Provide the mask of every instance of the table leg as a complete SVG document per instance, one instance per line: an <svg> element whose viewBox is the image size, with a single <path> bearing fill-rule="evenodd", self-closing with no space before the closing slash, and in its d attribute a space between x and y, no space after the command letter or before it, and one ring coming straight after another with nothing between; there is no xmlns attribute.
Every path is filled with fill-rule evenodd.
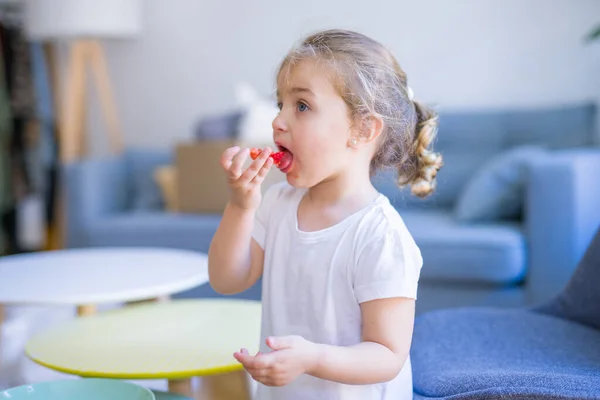
<svg viewBox="0 0 600 400"><path fill-rule="evenodd" d="M191 378L186 379L176 380L168 380L168 386L169 392L182 395L184 396L193 397L193 393L192 382Z"/></svg>
<svg viewBox="0 0 600 400"><path fill-rule="evenodd" d="M96 313L96 307L93 305L80 305L78 306L77 307L77 312L78 316L82 317L92 315Z"/></svg>
<svg viewBox="0 0 600 400"><path fill-rule="evenodd" d="M196 395L196 399L201 400L249 400L252 398L251 393L252 392L247 373L244 371L239 371L221 375L214 375L202 377L201 384L201 391Z"/></svg>

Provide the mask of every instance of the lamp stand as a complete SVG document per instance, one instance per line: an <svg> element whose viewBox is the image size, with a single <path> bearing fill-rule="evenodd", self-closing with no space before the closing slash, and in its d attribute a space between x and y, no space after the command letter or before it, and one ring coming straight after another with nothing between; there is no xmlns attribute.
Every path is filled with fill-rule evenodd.
<svg viewBox="0 0 600 400"><path fill-rule="evenodd" d="M92 81L99 96L100 104L106 126L108 140L111 153L116 154L120 153L124 148L121 128L115 103L103 47L98 40L76 40L70 44L70 48L65 86L63 91L55 96L58 121L58 145L61 168L65 165L76 161L88 154L88 142L85 128L87 111L86 102L86 80L88 69L91 73ZM65 220L64 209L63 182L59 178L58 186L56 193L54 226L48 228L46 249L51 250L64 248ZM59 92L59 81L56 69L56 54L51 45L47 45L46 49L50 64L55 70L52 76L54 91Z"/></svg>
<svg viewBox="0 0 600 400"><path fill-rule="evenodd" d="M62 163L69 163L75 161L87 154L88 150L87 138L85 133L86 101L86 66L90 68L92 79L100 99L100 104L106 125L110 149L113 154L120 153L123 149L122 132L115 104L106 61L102 44L97 40L77 40L71 44L69 59L67 81L63 101L62 118L60 130L60 156Z"/></svg>

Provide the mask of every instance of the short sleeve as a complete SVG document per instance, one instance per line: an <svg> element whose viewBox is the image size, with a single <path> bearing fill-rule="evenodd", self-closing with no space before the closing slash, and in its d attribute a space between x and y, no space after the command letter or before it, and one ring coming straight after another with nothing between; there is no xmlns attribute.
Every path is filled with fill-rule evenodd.
<svg viewBox="0 0 600 400"><path fill-rule="evenodd" d="M354 287L355 295L359 303L383 298L402 297L417 299L418 282L422 265L422 259L420 251L409 234L394 230L379 239L370 241L362 250L358 256L354 272Z"/></svg>
<svg viewBox="0 0 600 400"><path fill-rule="evenodd" d="M252 238L259 244L262 249L264 249L269 219L272 214L278 198L283 189L283 185L279 183L271 186L266 190L262 197L261 203L256 212L254 222L252 233Z"/></svg>

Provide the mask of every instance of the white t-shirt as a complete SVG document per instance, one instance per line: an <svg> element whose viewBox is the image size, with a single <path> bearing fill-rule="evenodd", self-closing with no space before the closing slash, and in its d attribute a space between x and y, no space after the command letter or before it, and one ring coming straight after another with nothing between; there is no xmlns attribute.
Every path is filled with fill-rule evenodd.
<svg viewBox="0 0 600 400"><path fill-rule="evenodd" d="M306 190L295 188L284 182L268 189L257 212L252 236L265 251L262 290L262 325L260 350L266 353L271 351L264 342L268 336L299 335L312 342L342 346L354 345L361 342L361 316L360 303L380 298L399 297L416 298L418 281L422 264L421 254L400 216L384 195L380 195L374 202L335 225L319 231L309 232L299 231L297 221L297 208ZM371 385L347 385L302 375L285 387L268 387L258 383L256 400L412 400L412 377L410 359L408 359L399 375L390 382Z"/></svg>

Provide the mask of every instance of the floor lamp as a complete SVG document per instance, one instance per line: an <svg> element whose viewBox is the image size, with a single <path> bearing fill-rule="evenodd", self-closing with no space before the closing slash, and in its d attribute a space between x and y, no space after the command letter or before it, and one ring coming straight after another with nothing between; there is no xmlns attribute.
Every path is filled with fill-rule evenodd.
<svg viewBox="0 0 600 400"><path fill-rule="evenodd" d="M59 79L55 79L55 88L58 92L57 114L59 137L58 141L61 165L68 164L85 156L87 151L87 137L85 130L87 111L86 93L88 86L88 73L99 97L99 103L103 114L108 142L112 153L119 153L123 148L123 137L102 42L109 40L131 39L141 33L141 0L24 0L24 24L27 36L31 39L53 45L64 43L68 45L69 51L66 67L66 73L59 73ZM58 224L55 237L62 237L62 201L58 200L57 220ZM58 244L52 247L62 247Z"/></svg>

